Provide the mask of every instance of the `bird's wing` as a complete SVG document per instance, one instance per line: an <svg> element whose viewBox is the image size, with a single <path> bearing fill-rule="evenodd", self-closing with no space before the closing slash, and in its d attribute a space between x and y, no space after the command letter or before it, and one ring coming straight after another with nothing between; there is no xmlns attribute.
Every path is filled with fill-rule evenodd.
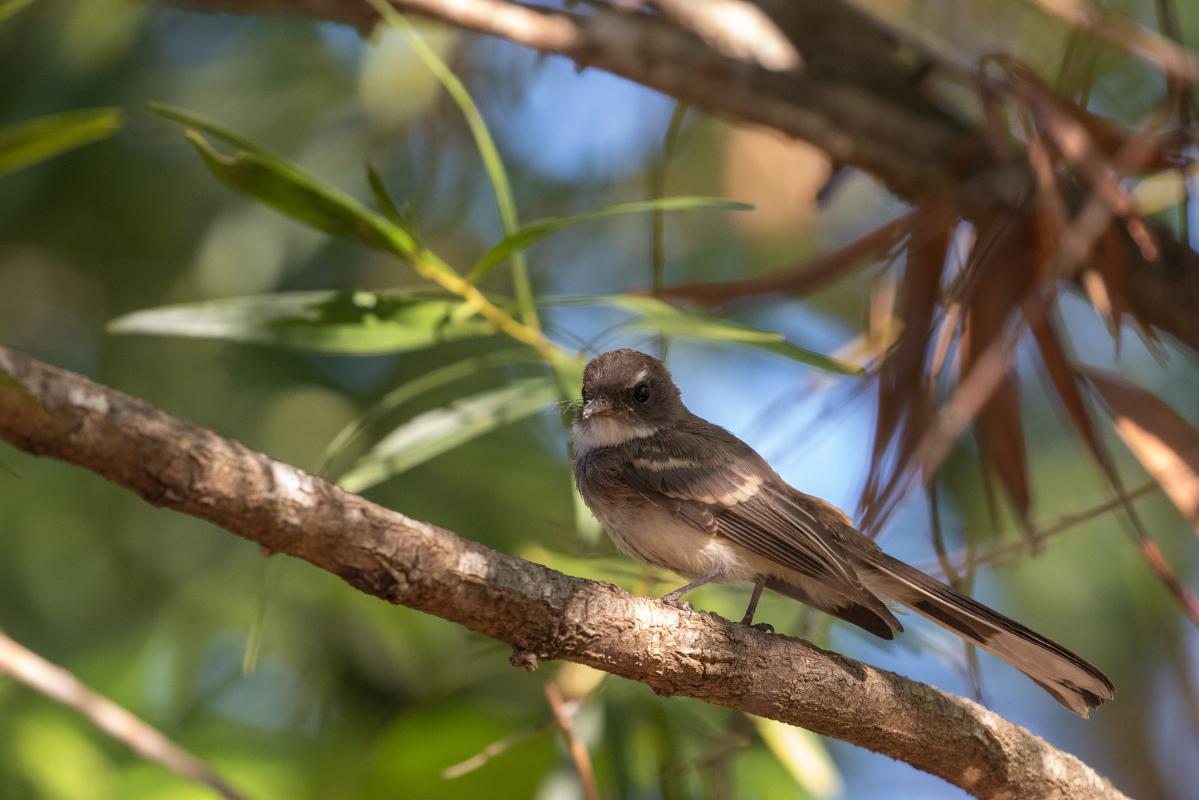
<svg viewBox="0 0 1199 800"><path fill-rule="evenodd" d="M840 511L819 500L799 493L786 484L754 450L723 429L698 420L694 423L626 443L625 477L631 488L705 532L725 537L757 555L816 580L852 601L885 611L881 603L862 586L839 540L839 526L849 525Z"/></svg>

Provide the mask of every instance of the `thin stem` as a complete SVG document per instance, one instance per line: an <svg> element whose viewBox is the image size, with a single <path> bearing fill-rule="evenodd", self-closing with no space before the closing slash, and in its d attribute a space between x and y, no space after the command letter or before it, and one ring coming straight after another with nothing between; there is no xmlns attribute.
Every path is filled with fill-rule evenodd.
<svg viewBox="0 0 1199 800"><path fill-rule="evenodd" d="M239 800L242 796L205 764L173 742L156 729L121 706L91 690L65 669L46 660L5 635L0 634L0 675L7 674L36 691L77 711L106 733L127 746L142 757L156 762L191 781L207 786L228 800Z"/></svg>
<svg viewBox="0 0 1199 800"><path fill-rule="evenodd" d="M401 31L409 41L415 53L443 86L459 108L464 117L479 152L492 185L498 211L505 236L511 236L519 227L519 220L507 172L494 140L478 108L466 87L453 71L424 40L408 20L385 0L368 0L387 24ZM522 322L533 331L540 331L540 325L524 252L516 252L511 256L513 289Z"/></svg>
<svg viewBox="0 0 1199 800"><path fill-rule="evenodd" d="M680 100L675 106L664 137L661 155L650 176L650 200L665 197L667 168L677 142L682 123L689 106ZM665 217L663 209L655 208L652 213L651 264L651 287L653 297L661 297L665 284ZM664 335L659 335L659 357L664 359L668 348L668 338Z"/></svg>

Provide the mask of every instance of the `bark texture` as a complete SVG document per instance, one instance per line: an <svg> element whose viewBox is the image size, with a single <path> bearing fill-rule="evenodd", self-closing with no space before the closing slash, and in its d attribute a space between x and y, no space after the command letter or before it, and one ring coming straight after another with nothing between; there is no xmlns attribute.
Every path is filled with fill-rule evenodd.
<svg viewBox="0 0 1199 800"><path fill-rule="evenodd" d="M60 459L91 470L158 505L202 518L268 549L301 558L336 575L363 592L438 616L514 646L513 665L532 670L544 659L568 659L646 684L659 694L688 696L799 726L879 752L939 776L980 798L1119 798L1124 796L1083 762L973 702L787 637L761 633L708 613L690 612L649 599L631 596L615 586L579 579L493 550L438 527L376 505L305 472L170 415L145 402L0 347L0 438L29 453Z"/></svg>

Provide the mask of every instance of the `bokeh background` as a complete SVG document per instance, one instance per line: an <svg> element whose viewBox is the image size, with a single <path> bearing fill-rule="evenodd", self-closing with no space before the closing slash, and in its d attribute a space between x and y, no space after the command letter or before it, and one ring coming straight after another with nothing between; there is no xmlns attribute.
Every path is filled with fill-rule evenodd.
<svg viewBox="0 0 1199 800"><path fill-rule="evenodd" d="M530 675L510 668L505 647L439 620L369 598L304 563L264 558L256 547L196 520L153 508L89 473L0 446L0 629L173 736L254 798L574 798L582 794L542 692L550 679L580 701L575 727L592 754L604 798L950 798L959 790L886 758L687 699L659 698L644 686L553 663ZM420 283L402 263L311 230L231 192L211 177L175 126L144 111L147 101L164 101L204 113L359 197L367 197L363 163L371 162L437 253L466 265L502 235L493 195L461 115L400 34L364 40L351 29L291 19L211 16L125 0L39 1L0 25L0 124L73 108L116 105L127 113L120 135L0 179L0 342L125 391L300 467L317 470L333 437L390 390L443 365L508 346L492 338L471 339L384 357L338 357L195 339L109 335L108 320L147 307L285 290L382 288ZM704 210L667 215L663 241L667 282L728 279L796 265L901 213L904 206L865 176L850 173L817 202L831 168L818 151L771 133L687 112L666 160L662 149L675 101L614 77L493 40L426 25L420 30L474 94L506 160L522 219L561 215L650 196L656 175L670 194L719 195L755 204L747 213ZM984 702L1085 760L1136 797L1190 797L1199 781L1199 727L1193 703L1198 639L1110 514L1053 537L1040 552L976 575L978 597L1083 654L1111 675L1120 693L1088 722L1072 716L1011 668L983 654L976 687L958 642L914 618L900 641L884 643L770 597L759 617L849 655ZM371 499L505 551L644 593L665 593L677 581L622 559L593 526L578 522L566 463L567 430L550 404L369 489ZM859 379L829 375L775 353L692 341L670 341L668 362L691 408L754 444L795 486L853 510L868 466L874 395ZM143 761L47 698L0 678L0 798L191 798L206 793ZM1003 49L1055 79L1070 33L1014 2L867 3L965 59ZM538 245L528 255L539 297L611 294L650 284L650 217L637 215L574 227ZM1030 365L1021 361L1036 519L1045 525L1106 500L1103 481ZM734 318L821 353L845 353L865 328L879 273L866 270L816 295L741 308ZM1196 419L1196 371L1183 351L1160 364L1130 335L1119 353L1087 305L1064 305L1081 360L1123 372ZM938 483L943 526L955 552L970 538L981 553L1020 534L1003 505L990 509L972 443L962 442ZM627 315L612 308L566 305L544 310L549 336L572 352L660 345L653 333L618 325ZM1123 120L1138 121L1162 90L1151 71L1115 52L1095 50L1091 107ZM386 416L339 458L342 465L397 426L470 393L531 373L529 364L488 369L417 397ZM890 522L880 541L896 555L935 569L927 499L917 492ZM1179 574L1194 583L1194 532L1157 493L1138 505ZM697 591L693 603L735 618L744 606L744 586ZM506 737L510 747L460 778L441 773ZM1153 26L1153 2L1111 4ZM1199 37L1199 12L1177 3L1184 33ZM1130 486L1144 474L1112 441ZM244 669L250 640L258 639L255 669ZM488 286L508 291L499 271Z"/></svg>

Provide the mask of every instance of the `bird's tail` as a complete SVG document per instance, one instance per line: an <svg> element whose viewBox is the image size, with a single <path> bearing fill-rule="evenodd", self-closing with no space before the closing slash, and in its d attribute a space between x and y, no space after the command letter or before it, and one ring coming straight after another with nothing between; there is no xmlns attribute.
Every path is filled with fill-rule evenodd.
<svg viewBox="0 0 1199 800"><path fill-rule="evenodd" d="M869 589L880 595L900 602L948 630L1010 663L1029 677L1067 708L1084 717L1093 708L1114 697L1114 686L1104 674L1090 663L1052 641L966 596L917 569L881 552L864 554L868 569L859 573Z"/></svg>

